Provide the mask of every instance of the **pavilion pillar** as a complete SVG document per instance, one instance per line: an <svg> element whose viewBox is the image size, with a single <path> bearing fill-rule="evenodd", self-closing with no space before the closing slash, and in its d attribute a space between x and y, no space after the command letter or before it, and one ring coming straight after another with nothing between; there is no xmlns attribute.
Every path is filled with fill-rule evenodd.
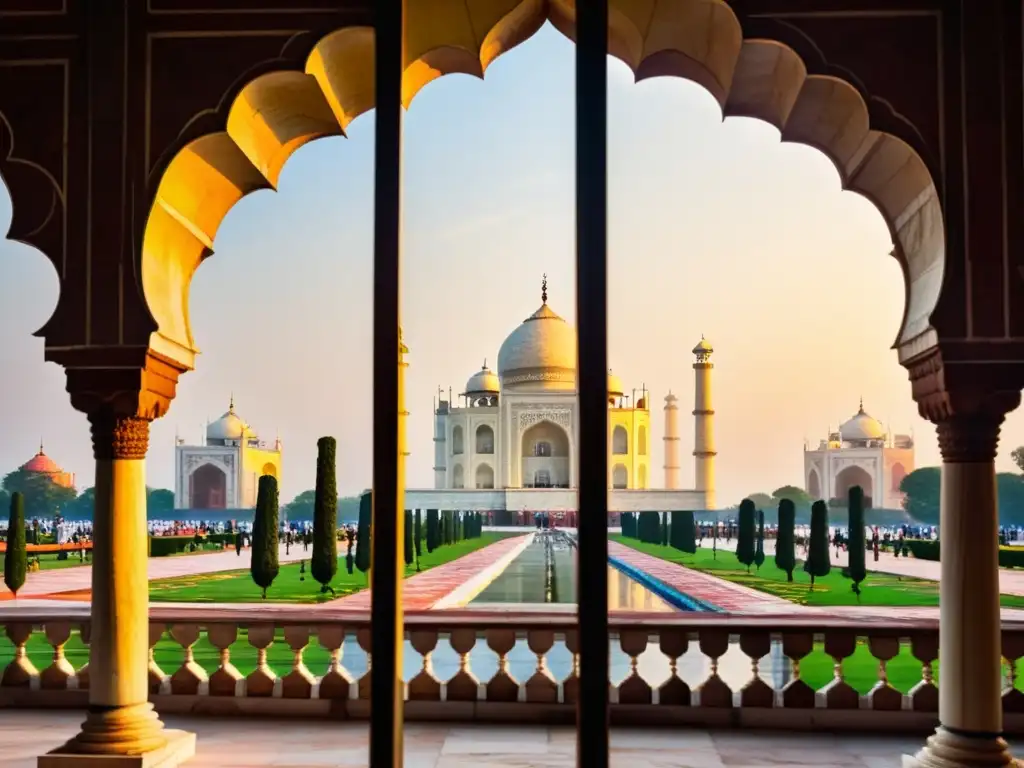
<svg viewBox="0 0 1024 768"><path fill-rule="evenodd" d="M90 423L96 464L93 545L89 695L88 713L78 735L58 749L38 759L39 768L88 765L151 766L174 768L195 754L195 734L165 729L149 700L148 534L147 530L145 459L148 447L150 421L165 412L173 393L178 371L153 359L145 370L116 370L108 397L96 391L100 373L88 370L67 372L73 405L87 414ZM78 385L88 386L91 391L81 392Z"/></svg>
<svg viewBox="0 0 1024 768"><path fill-rule="evenodd" d="M1019 394L1014 393L1003 407L957 415L938 422L939 447L943 458L940 505L941 566L939 667L940 673L939 728L915 757L904 756L904 768L962 768L1014 765L1002 733L1001 620L1000 616L998 562L998 516L994 460L1003 416L1019 402Z"/></svg>

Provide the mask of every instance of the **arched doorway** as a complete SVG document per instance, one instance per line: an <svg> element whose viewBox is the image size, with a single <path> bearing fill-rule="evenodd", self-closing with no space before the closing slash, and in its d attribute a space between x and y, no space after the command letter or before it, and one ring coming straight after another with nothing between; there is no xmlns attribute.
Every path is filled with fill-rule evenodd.
<svg viewBox="0 0 1024 768"><path fill-rule="evenodd" d="M629 438L625 427L618 425L613 429L612 440L612 451L613 455L627 455L629 452Z"/></svg>
<svg viewBox="0 0 1024 768"><path fill-rule="evenodd" d="M616 464L612 471L612 489L628 489L628 471L625 465L621 464Z"/></svg>
<svg viewBox="0 0 1024 768"><path fill-rule="evenodd" d="M639 489L647 489L647 468L645 464L640 464L637 469L637 480L636 487Z"/></svg>
<svg viewBox="0 0 1024 768"><path fill-rule="evenodd" d="M492 427L485 424L478 427L476 431L476 445L475 450L477 454L489 455L494 453L494 431Z"/></svg>
<svg viewBox="0 0 1024 768"><path fill-rule="evenodd" d="M463 429L461 425L457 425L453 427L452 434L452 455L462 455L464 451L464 440Z"/></svg>
<svg viewBox="0 0 1024 768"><path fill-rule="evenodd" d="M478 489L494 489L494 471L492 467L486 464L482 464L477 467L475 474L475 487Z"/></svg>
<svg viewBox="0 0 1024 768"><path fill-rule="evenodd" d="M453 469L452 474L452 487L456 489L463 489L465 485L465 479L464 477L465 473L462 464L456 464Z"/></svg>
<svg viewBox="0 0 1024 768"><path fill-rule="evenodd" d="M906 477L907 473L903 464L897 461L892 467L890 471L891 479L891 491L895 493L901 492L901 486L902 480Z"/></svg>
<svg viewBox="0 0 1024 768"><path fill-rule="evenodd" d="M637 442L637 454L640 456L647 456L647 429L645 425L640 425L638 429Z"/></svg>
<svg viewBox="0 0 1024 768"><path fill-rule="evenodd" d="M192 473L189 479L189 489L190 507L194 509L225 509L227 505L227 476L224 470L212 464L204 464Z"/></svg>
<svg viewBox="0 0 1024 768"><path fill-rule="evenodd" d="M570 487L570 441L566 430L550 421L544 420L535 424L523 432L521 443L521 477L523 487Z"/></svg>
<svg viewBox="0 0 1024 768"><path fill-rule="evenodd" d="M812 501L821 499L821 482L816 468L812 467L808 476L807 487L807 491Z"/></svg>
<svg viewBox="0 0 1024 768"><path fill-rule="evenodd" d="M861 486L865 499L865 506L870 506L873 495L873 485L871 475L861 466L852 466L841 470L835 479L835 489L834 498L844 501L848 498L849 490L855 486Z"/></svg>

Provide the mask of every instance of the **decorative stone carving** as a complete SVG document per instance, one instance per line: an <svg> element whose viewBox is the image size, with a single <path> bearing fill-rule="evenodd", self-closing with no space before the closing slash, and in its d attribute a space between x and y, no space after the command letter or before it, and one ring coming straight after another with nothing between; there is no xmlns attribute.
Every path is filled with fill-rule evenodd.
<svg viewBox="0 0 1024 768"><path fill-rule="evenodd" d="M544 421L548 421L569 430L572 426L572 414L570 409L547 409L538 411L532 410L520 412L518 418L518 427L520 432L525 430L534 425Z"/></svg>
<svg viewBox="0 0 1024 768"><path fill-rule="evenodd" d="M93 442L94 456L97 460L135 460L144 459L148 450L149 420L143 418L117 415L110 411L102 410L89 415Z"/></svg>

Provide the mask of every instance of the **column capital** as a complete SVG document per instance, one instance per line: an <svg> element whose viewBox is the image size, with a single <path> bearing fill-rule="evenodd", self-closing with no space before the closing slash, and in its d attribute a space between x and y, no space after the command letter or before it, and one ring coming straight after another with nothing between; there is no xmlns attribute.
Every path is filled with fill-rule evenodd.
<svg viewBox="0 0 1024 768"><path fill-rule="evenodd" d="M1021 403L1020 391L1003 391L983 395L976 392L946 393L948 408L936 421L940 452L945 463L992 462L997 452L1000 429L1006 415Z"/></svg>

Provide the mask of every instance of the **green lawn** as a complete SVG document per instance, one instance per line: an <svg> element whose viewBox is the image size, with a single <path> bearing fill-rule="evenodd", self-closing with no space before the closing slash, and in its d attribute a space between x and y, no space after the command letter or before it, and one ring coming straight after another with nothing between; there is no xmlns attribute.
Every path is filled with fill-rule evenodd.
<svg viewBox="0 0 1024 768"><path fill-rule="evenodd" d="M150 582L150 599L154 602L234 603L241 602L261 602L261 591L252 580L249 570L243 569L154 580ZM309 574L309 562L305 560L305 574L299 562L282 565L274 582L267 592L267 602L304 604L324 602L360 591L368 586L367 575L355 569L351 575L347 573L344 553L345 545L340 542L337 574L332 585L335 594L320 592L320 585ZM518 534L485 532L480 537L441 547L429 554L424 547L420 561L420 569L424 571L457 559L497 541ZM248 566L250 554L248 550L244 550L239 558L240 565ZM414 566L406 566L406 576L416 575Z"/></svg>
<svg viewBox="0 0 1024 768"><path fill-rule="evenodd" d="M799 560L793 574L794 582L788 582L786 574L775 566L773 555L769 555L759 570L752 567L748 573L747 568L739 563L734 552L721 550L717 552L717 559L709 547L700 547L694 555L683 553L670 547L643 543L612 533L610 539L647 554L777 596L801 605L825 607L850 606L937 607L939 603L938 582L872 571L870 557L867 564L868 574L861 586L860 599L852 592L850 580L842 576L841 568L834 567L828 576L815 579L814 589L810 589L810 577L802 569L803 563ZM1000 601L1003 607L1024 608L1024 596L1002 595Z"/></svg>
<svg viewBox="0 0 1024 768"><path fill-rule="evenodd" d="M67 560L57 560L58 553L29 554L30 561L38 557L40 562L40 570L52 570L68 568L91 564L91 552L87 559L83 561L79 559L79 551L69 551ZM2 577L3 572L2 568L4 560L3 553L0 553L0 577Z"/></svg>

